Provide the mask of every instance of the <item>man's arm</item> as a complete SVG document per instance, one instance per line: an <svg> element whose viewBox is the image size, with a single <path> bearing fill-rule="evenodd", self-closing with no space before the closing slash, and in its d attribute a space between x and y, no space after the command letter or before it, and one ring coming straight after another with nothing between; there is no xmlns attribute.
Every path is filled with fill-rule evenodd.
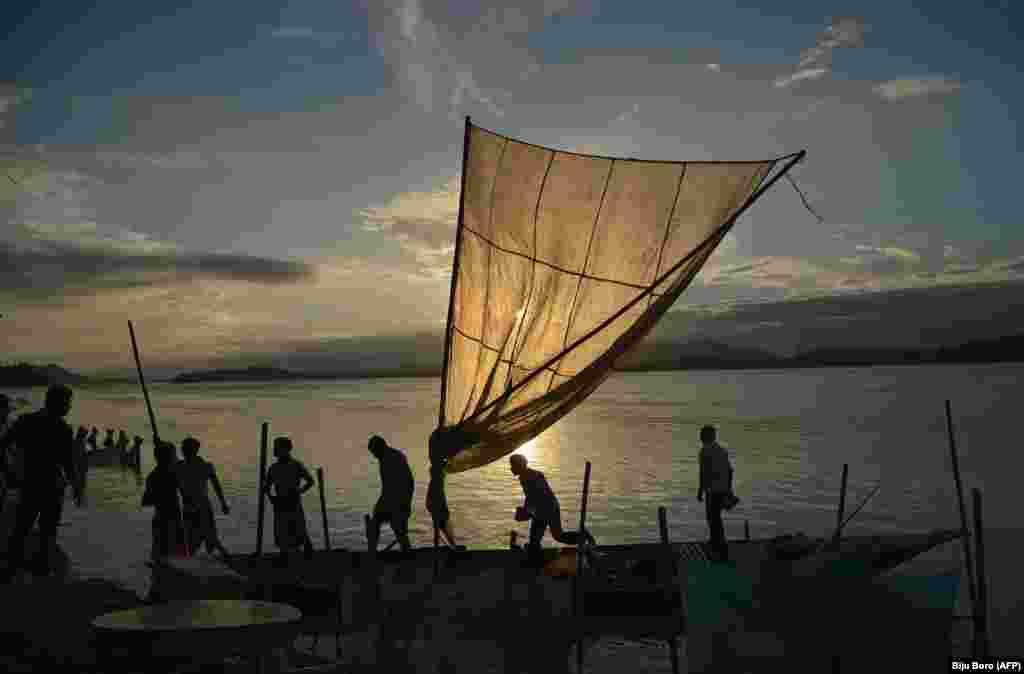
<svg viewBox="0 0 1024 674"><path fill-rule="evenodd" d="M699 484L697 497L700 502L703 498L705 491L705 476L707 469L707 459L705 450L701 448L699 455Z"/></svg>
<svg viewBox="0 0 1024 674"><path fill-rule="evenodd" d="M59 464L67 480L70 484L76 504L81 505L81 498L80 485L77 479L77 473L74 458L74 436L70 426L65 426L62 430L62 436L60 445L63 449L59 458Z"/></svg>
<svg viewBox="0 0 1024 674"><path fill-rule="evenodd" d="M314 485L314 480L305 465L299 462L300 478L305 483L299 486L299 493L302 494L308 491Z"/></svg>
<svg viewBox="0 0 1024 674"><path fill-rule="evenodd" d="M227 504L221 485L217 476L215 468L212 464L208 464L210 468L210 478L214 491L221 503L224 514L228 514L230 509Z"/></svg>

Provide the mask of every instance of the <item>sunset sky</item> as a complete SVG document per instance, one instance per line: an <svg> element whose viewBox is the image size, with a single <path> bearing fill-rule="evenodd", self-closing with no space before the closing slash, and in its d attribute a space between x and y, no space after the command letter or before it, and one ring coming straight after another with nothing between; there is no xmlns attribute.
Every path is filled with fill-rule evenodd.
<svg viewBox="0 0 1024 674"><path fill-rule="evenodd" d="M744 216L680 303L722 315L785 314L790 303L869 292L882 306L889 291L945 292L956 284L1012 284L1024 277L1024 231L1018 201L1021 140L1019 136L1022 8L1011 0L953 3L865 0L855 3L782 0L767 10L728 0L703 3L540 0L513 2L370 1L360 2L20 2L0 7L0 194L0 329L6 360L41 360L83 371L130 368L126 320L134 319L149 363L166 367L189 366L349 337L441 331L446 316L465 114L478 125L535 143L585 152L668 160L766 159L806 148L809 158L792 173L825 222L819 225L784 181ZM954 300L943 307L954 318L960 309Z"/></svg>

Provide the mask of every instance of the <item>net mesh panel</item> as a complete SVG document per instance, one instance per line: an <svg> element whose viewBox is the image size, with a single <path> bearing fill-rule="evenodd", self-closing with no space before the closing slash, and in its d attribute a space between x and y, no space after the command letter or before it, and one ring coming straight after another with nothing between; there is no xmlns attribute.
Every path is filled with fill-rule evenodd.
<svg viewBox="0 0 1024 674"><path fill-rule="evenodd" d="M447 471L459 472L485 465L516 450L576 407L610 375L616 363L647 334L690 283L727 232L735 215L771 171L778 160L742 162L656 162L579 155L531 145L470 125L465 166L463 205L448 349L442 427L460 426L479 435L479 443L453 453Z"/></svg>

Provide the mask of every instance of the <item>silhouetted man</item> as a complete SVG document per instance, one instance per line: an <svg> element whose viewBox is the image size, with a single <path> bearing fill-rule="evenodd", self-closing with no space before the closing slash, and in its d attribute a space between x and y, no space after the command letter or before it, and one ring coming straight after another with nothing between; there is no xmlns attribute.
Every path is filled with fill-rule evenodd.
<svg viewBox="0 0 1024 674"><path fill-rule="evenodd" d="M9 465L6 448L0 452L0 512L2 512L5 506L8 487L8 475ZM10 398L5 394L0 393L0 443L8 431L11 424L10 415L12 408Z"/></svg>
<svg viewBox="0 0 1024 674"><path fill-rule="evenodd" d="M552 537L558 542L568 545L577 545L583 537L593 545L593 539L588 532L570 531L563 531L559 503L542 472L529 468L526 457L519 454L510 455L510 471L518 477L525 496L524 504L516 509L515 520L520 521L531 520L529 539L527 550L530 561L539 562L542 556L541 543L546 530L550 528Z"/></svg>
<svg viewBox="0 0 1024 674"><path fill-rule="evenodd" d="M76 504L81 506L81 496L73 459L73 431L64 418L72 407L72 392L69 387L56 385L47 390L44 409L20 417L0 441L0 453L15 443L22 449L24 456L24 475L22 493L9 543L9 568L3 576L4 582L9 582L23 565L25 540L37 518L40 522L39 548L32 570L37 575L48 575L50 571L50 554L62 514L64 490L68 484L72 487Z"/></svg>
<svg viewBox="0 0 1024 674"><path fill-rule="evenodd" d="M368 450L379 460L382 485L382 492L374 508L373 515L369 522L368 541L370 551L376 551L381 525L386 522L390 525L403 551L407 553L412 549L408 535L408 525L411 514L414 489L414 478L405 455L401 450L388 446L384 439L374 435L368 442Z"/></svg>
<svg viewBox="0 0 1024 674"><path fill-rule="evenodd" d="M733 469L726 450L716 440L716 432L713 426L708 425L701 428L700 437L703 445L699 454L700 471L699 476L698 501L704 501L706 506L706 517L709 529L710 542L717 561L728 561L729 557L721 511L731 509L737 501L733 495L732 486Z"/></svg>
<svg viewBox="0 0 1024 674"><path fill-rule="evenodd" d="M213 464L199 457L200 442L192 437L187 437L181 444L183 459L176 464L175 468L182 497L182 510L190 554L197 552L200 546L205 543L208 552L218 551L227 558L229 554L219 539L212 504L209 498L208 484L212 486L221 504L223 513L227 515L230 511Z"/></svg>

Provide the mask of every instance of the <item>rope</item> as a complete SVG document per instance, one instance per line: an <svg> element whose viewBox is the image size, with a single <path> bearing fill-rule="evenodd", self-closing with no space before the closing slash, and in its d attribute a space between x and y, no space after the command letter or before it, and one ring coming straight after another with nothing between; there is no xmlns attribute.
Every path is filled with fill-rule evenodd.
<svg viewBox="0 0 1024 674"><path fill-rule="evenodd" d="M786 173L785 176L796 192L805 208L817 220L818 224L825 224L824 219L813 209L805 195L797 185L795 181L789 173Z"/></svg>

